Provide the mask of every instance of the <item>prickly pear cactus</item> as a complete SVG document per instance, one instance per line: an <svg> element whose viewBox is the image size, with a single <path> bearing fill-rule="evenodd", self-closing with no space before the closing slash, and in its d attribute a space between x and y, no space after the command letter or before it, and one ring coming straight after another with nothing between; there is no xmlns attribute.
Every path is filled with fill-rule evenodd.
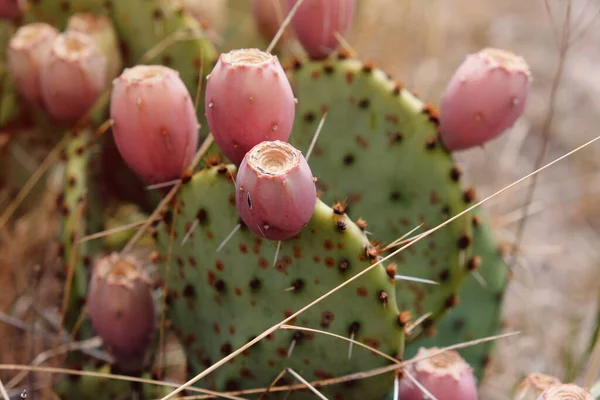
<svg viewBox="0 0 600 400"><path fill-rule="evenodd" d="M295 63L288 71L298 102L295 125L289 142L299 149L307 149L322 117L326 112L324 124L309 162L324 201L346 201L350 218L364 218L374 240L389 244L422 223L420 233L432 228L464 210L472 200L473 193L460 185L460 170L438 140L436 112L433 108L422 103L409 92L370 64L351 59L341 59L337 61L310 62L305 64ZM437 281L438 285L402 281L396 284L398 308L412 312L415 317L431 312L423 327L428 327L440 320L445 313L457 303L457 294L467 275L471 249L472 229L469 216L457 220L396 256L394 260L398 274Z"/></svg>
<svg viewBox="0 0 600 400"><path fill-rule="evenodd" d="M436 335L419 342L414 346L407 346L406 356L410 358L415 354L419 346L447 346L500 334L502 327L502 301L509 274L508 268L504 261L500 250L497 246L489 227L488 219L479 211L475 211L472 218L473 230L473 260L468 267L472 272L460 292L460 301L457 307L449 311L446 317L436 327ZM460 354L472 367L478 379L482 379L491 352L494 347L495 343L492 341L458 350Z"/></svg>
<svg viewBox="0 0 600 400"><path fill-rule="evenodd" d="M282 242L275 265L273 265L277 242L266 241L245 228L235 233L218 253L218 247L238 223L239 216L235 203L235 187L232 181L236 167L221 165L197 173L181 190L163 216L163 223L157 227L157 246L168 295L168 315L185 348L192 371L196 373L234 351L267 329L370 265L374 260L367 237L343 212L335 211L318 200L312 220L298 237ZM202 386L218 390L228 390L267 387L284 368L291 368L310 381L343 375L390 364L387 359L354 345L350 358L348 342L327 336L280 329L201 381ZM391 356L395 356L402 351L404 337L396 304L394 283L383 266L378 266L299 316L292 324L326 331L363 342ZM351 388L343 385L321 388L328 398L356 399L373 398L383 395L392 384L392 373L352 383ZM298 392L291 398L312 398L313 394Z"/></svg>

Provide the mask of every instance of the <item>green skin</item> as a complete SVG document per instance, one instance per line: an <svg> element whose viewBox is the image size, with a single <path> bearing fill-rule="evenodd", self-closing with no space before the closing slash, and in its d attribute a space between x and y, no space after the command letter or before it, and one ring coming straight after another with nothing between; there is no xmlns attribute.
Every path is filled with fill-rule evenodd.
<svg viewBox="0 0 600 400"><path fill-rule="evenodd" d="M457 307L449 311L448 315L436 327L437 335L431 338L427 338L411 346L407 346L405 357L410 358L416 354L420 346L427 347L436 346L441 347L492 336L501 333L502 325L502 300L509 275L507 266L504 261L501 252L497 247L488 222L481 211L477 210L474 214L473 243L473 253L481 258L481 262L477 271L486 286L483 286L473 273L467 279L460 293L460 301ZM489 356L495 345L494 341L488 342L458 350L461 355L472 367L479 381L483 378Z"/></svg>
<svg viewBox="0 0 600 400"><path fill-rule="evenodd" d="M451 156L438 142L435 114L408 91L400 88L381 71L357 60L340 60L297 64L288 71L298 101L295 124L290 139L291 144L302 150L307 150L323 114L321 110L328 110L325 121L309 163L325 202L347 201L350 218L364 218L374 239L389 244L420 224L424 224L416 234L432 228L467 208L471 200L459 181L459 173ZM432 315L424 325L431 326L439 321L454 304L459 290L468 274L465 265L470 256L470 239L472 235L470 217L464 216L402 252L394 258L399 274L438 281L439 285L397 281L396 294L399 309L410 311L415 318L431 311Z"/></svg>
<svg viewBox="0 0 600 400"><path fill-rule="evenodd" d="M222 165L198 172L175 197L176 203L164 215L164 222L157 227L157 250L162 259L161 269L168 291L168 316L184 346L192 372L196 374L242 346L248 341L370 265L372 260L364 252L369 243L364 233L345 215L337 215L319 199L312 219L298 237L282 242L277 263L273 266L277 242L266 241L244 227L234 235L218 253L217 248L239 221L239 214L235 205L235 187L230 174L235 174L235 167ZM286 357L296 331L281 330L215 371L199 383L204 387L219 390L228 390L267 387L283 369L291 368L310 381L362 371L391 364L389 360L354 345L351 359L347 357L349 343L337 338L316 334L298 340L290 357ZM354 339L373 346L392 357L402 351L404 335L398 320L394 283L380 265L302 314L293 324L326 331L349 338L352 322L360 323ZM320 389L329 398L362 399L385 394L393 381L392 373L356 382L350 388L342 384ZM182 240L196 220L198 223L188 241L182 246ZM290 398L315 398L309 392L296 392ZM286 382L296 382L292 376L286 375ZM388 301L379 299L383 291ZM171 263L165 262L172 253ZM175 236L170 240L171 229ZM283 398L284 393L274 397Z"/></svg>

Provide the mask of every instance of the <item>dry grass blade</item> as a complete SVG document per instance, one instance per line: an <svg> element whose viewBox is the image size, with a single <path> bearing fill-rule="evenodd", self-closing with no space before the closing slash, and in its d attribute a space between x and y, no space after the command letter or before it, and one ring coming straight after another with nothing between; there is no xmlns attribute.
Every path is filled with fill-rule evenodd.
<svg viewBox="0 0 600 400"><path fill-rule="evenodd" d="M405 370L405 375L411 380L413 384L419 388L422 392L424 394L429 398L433 400L438 400L435 396L428 391L420 382L409 373Z"/></svg>
<svg viewBox="0 0 600 400"><path fill-rule="evenodd" d="M146 222L129 241L123 250L123 253L129 253L137 242L147 230L162 210L174 196L181 187L182 183L179 183L174 186L155 209ZM213 138L212 134L209 134L200 147L195 156L193 161L189 167L190 171L193 170L200 161L202 157L213 143Z"/></svg>
<svg viewBox="0 0 600 400"><path fill-rule="evenodd" d="M271 390L277 383L286 373L287 372L285 368L284 370L281 371L265 391L259 396L258 400L263 400L264 396L268 394Z"/></svg>
<svg viewBox="0 0 600 400"><path fill-rule="evenodd" d="M300 6L301 6L304 0L299 0L292 8L282 23L279 29L266 50L266 52L270 53L276 45L279 40L283 34L283 33Z"/></svg>
<svg viewBox="0 0 600 400"><path fill-rule="evenodd" d="M76 242L78 244L107 236L131 229L135 228L144 224L146 220L139 221L113 228L93 234L86 236L82 238Z"/></svg>
<svg viewBox="0 0 600 400"><path fill-rule="evenodd" d="M10 398L1 380L0 381L0 393L2 396L4 400L10 400Z"/></svg>
<svg viewBox="0 0 600 400"><path fill-rule="evenodd" d="M54 374L60 374L91 377L103 379L112 379L124 381L155 385L157 386L177 388L179 384L150 379L138 378L124 375L107 373L103 373L88 371L80 371L71 369L36 366L9 364L0 364L0 370L7 370L24 371ZM225 398L235 400L247 400L231 394L217 392L205 389L192 387L187 390L194 392L203 393L210 396L210 398Z"/></svg>
<svg viewBox="0 0 600 400"><path fill-rule="evenodd" d="M357 341L353 339L344 337L336 334L320 330L309 328L293 325L282 325L280 329L291 330L296 330L316 333L334 337L357 345L385 358L392 362L398 364L402 364L400 361L372 347Z"/></svg>
<svg viewBox="0 0 600 400"><path fill-rule="evenodd" d="M325 121L327 114L327 112L325 112L322 117L320 121L314 136L310 144L306 154L307 163L313 150L317 140L319 136Z"/></svg>
<svg viewBox="0 0 600 400"><path fill-rule="evenodd" d="M318 397L323 400L329 400L315 388L307 381L303 378L291 368L288 368L287 371L297 379L301 382Z"/></svg>
<svg viewBox="0 0 600 400"><path fill-rule="evenodd" d="M343 283L323 295L279 323L266 330L251 341L246 344L203 371L176 390L162 398L162 400L167 400L220 367L276 330L280 327L296 318L301 314L342 288L346 286L402 251L457 219L470 212L487 201L501 194L547 168L559 162L595 142L600 139L600 135L582 145L518 180L473 205L439 225L427 231L412 242L402 247L360 272L353 276Z"/></svg>
<svg viewBox="0 0 600 400"><path fill-rule="evenodd" d="M64 354L68 352L96 348L102 345L102 339L98 337L94 337L84 341L67 343L54 349L51 349L41 353L36 356L31 363L31 365L39 365L56 356ZM29 371L22 371L7 383L7 387L13 388L21 382L29 373Z"/></svg>

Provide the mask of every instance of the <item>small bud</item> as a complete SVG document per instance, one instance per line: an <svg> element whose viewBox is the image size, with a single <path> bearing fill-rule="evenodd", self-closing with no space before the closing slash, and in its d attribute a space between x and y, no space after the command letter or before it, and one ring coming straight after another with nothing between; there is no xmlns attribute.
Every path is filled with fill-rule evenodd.
<svg viewBox="0 0 600 400"><path fill-rule="evenodd" d="M456 351L448 351L438 354L439 348L434 347L427 349L422 347L414 358L419 359L435 354L430 357L409 365L406 370L425 388L438 399L451 400L478 400L476 380L472 369ZM400 399L405 400L422 400L426 397L420 388L409 379L405 377L400 384Z"/></svg>
<svg viewBox="0 0 600 400"><path fill-rule="evenodd" d="M547 389L539 396L537 400L594 400L594 398L589 391L578 386L573 384L562 384L560 385L552 386Z"/></svg>
<svg viewBox="0 0 600 400"><path fill-rule="evenodd" d="M113 25L110 19L105 16L88 13L78 13L73 15L68 19L67 31L79 32L89 35L95 42L99 49L105 57L107 64L106 68L107 74L107 83L119 75L123 64L117 36Z"/></svg>
<svg viewBox="0 0 600 400"><path fill-rule="evenodd" d="M248 228L258 235L270 240L286 240L296 235L306 226L313 214L316 202L316 188L310 168L302 153L286 142L278 141L260 143L248 152L240 165L236 180L236 204L241 217Z"/></svg>
<svg viewBox="0 0 600 400"><path fill-rule="evenodd" d="M500 49L486 48L479 52L468 56L452 77L443 95L440 110L440 134L445 145L450 151L461 150L482 145L498 136L513 125L523 112L528 95L531 79L531 74L528 66L524 59L512 53Z"/></svg>
<svg viewBox="0 0 600 400"><path fill-rule="evenodd" d="M127 69L114 81L111 96L110 112L113 123L112 130L119 152L128 165L144 180L150 184L162 183L179 178L181 174L192 162L198 143L198 129L199 125L192 99L178 72L170 68L159 65L138 65Z"/></svg>
<svg viewBox="0 0 600 400"><path fill-rule="evenodd" d="M42 100L40 74L41 65L48 55L55 39L59 36L59 31L52 26L46 23L31 23L20 27L11 38L9 42L7 54L7 67L13 77L18 90L26 100L33 104L42 105Z"/></svg>
<svg viewBox="0 0 600 400"><path fill-rule="evenodd" d="M540 395L547 389L552 386L560 385L561 381L554 377L539 373L532 373L527 376L519 385L512 400L537 400Z"/></svg>
<svg viewBox="0 0 600 400"><path fill-rule="evenodd" d="M353 20L355 11L356 0L305 0L298 9L292 20L292 26L301 44L312 59L321 59L327 57L341 45L336 34L343 38L349 29ZM289 5L290 11L298 0L289 0Z"/></svg>
<svg viewBox="0 0 600 400"><path fill-rule="evenodd" d="M144 272L138 260L132 256L121 256L115 252L101 259L94 265L87 302L89 315L94 329L115 357L117 365L125 371L135 371L142 367L148 347L151 343L155 331L156 323L155 306L152 291L152 283Z"/></svg>
<svg viewBox="0 0 600 400"><path fill-rule="evenodd" d="M227 0L179 0L183 6L203 28L209 27L218 31L222 29L227 21L228 7Z"/></svg>
<svg viewBox="0 0 600 400"><path fill-rule="evenodd" d="M82 117L94 104L106 86L106 60L90 36L76 32L65 32L56 38L48 56L41 67L41 84L42 94L48 113L57 119L67 122L72 122Z"/></svg>
<svg viewBox="0 0 600 400"><path fill-rule="evenodd" d="M277 57L257 49L241 49L222 54L208 78L205 97L205 109L208 122L216 143L224 154L234 165L239 165L247 152L261 142L278 140L287 141L291 133L295 112L295 101L291 86Z"/></svg>

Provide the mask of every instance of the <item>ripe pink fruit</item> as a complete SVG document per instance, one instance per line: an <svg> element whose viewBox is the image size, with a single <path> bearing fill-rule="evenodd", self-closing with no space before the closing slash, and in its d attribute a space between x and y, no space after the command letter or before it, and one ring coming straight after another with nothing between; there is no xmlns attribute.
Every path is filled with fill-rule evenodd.
<svg viewBox="0 0 600 400"><path fill-rule="evenodd" d="M476 381L472 369L456 351L447 351L409 365L406 370L424 387L439 400L478 400ZM408 378L404 378L400 384L400 399L405 400L421 400L427 398L421 389ZM429 349L421 348L414 358L419 359L437 353L440 349L434 347Z"/></svg>
<svg viewBox="0 0 600 400"><path fill-rule="evenodd" d="M49 53L41 67L41 89L46 108L50 115L62 121L72 122L82 117L94 104L106 85L106 60L90 36L76 32L65 32L55 39Z"/></svg>
<svg viewBox="0 0 600 400"><path fill-rule="evenodd" d="M309 165L301 152L286 142L278 141L272 141L259 143L247 153L239 167L236 180L236 204L244 223L255 233L270 240L286 240L299 233L306 225L312 216L316 203L316 186Z"/></svg>
<svg viewBox="0 0 600 400"><path fill-rule="evenodd" d="M113 134L120 154L127 163L142 179L151 184L161 183L179 178L181 174L191 163L198 144L198 129L199 125L191 97L177 71L161 65L139 65L127 69L114 81L111 96L110 112L113 123Z"/></svg>
<svg viewBox="0 0 600 400"><path fill-rule="evenodd" d="M304 0L292 19L292 25L299 41L312 59L320 59L325 58L338 48L340 44L338 39L336 33L344 37L349 29L354 17L356 0ZM289 5L290 11L298 0L289 0Z"/></svg>
<svg viewBox="0 0 600 400"><path fill-rule="evenodd" d="M26 4L26 0L0 0L0 18L12 19L18 18L23 14L24 8Z"/></svg>
<svg viewBox="0 0 600 400"><path fill-rule="evenodd" d="M480 146L496 137L513 125L523 112L528 94L531 80L531 74L528 66L524 59L510 52L492 48L486 48L477 53L469 55L451 78L443 96L440 109L440 134L447 148L452 151L465 149L476 146Z"/></svg>
<svg viewBox="0 0 600 400"><path fill-rule="evenodd" d="M288 0L252 0L252 10L257 28L260 34L265 40L269 42L272 40L279 29L288 12Z"/></svg>
<svg viewBox="0 0 600 400"><path fill-rule="evenodd" d="M571 400L594 400L594 398L589 391L578 386L573 384L563 384L561 385L553 386L547 389L539 396L538 400L562 400L566 399Z"/></svg>
<svg viewBox="0 0 600 400"><path fill-rule="evenodd" d="M221 150L232 163L239 165L247 152L262 141L282 140L287 141L290 136L295 114L295 100L291 86L277 57L257 49L241 49L222 54L207 79L205 108L207 119L215 141Z"/></svg>
<svg viewBox="0 0 600 400"><path fill-rule="evenodd" d="M7 66L15 81L16 86L25 99L33 104L41 105L42 101L40 74L41 65L48 55L55 39L59 36L59 31L52 26L46 23L32 23L20 27L11 38L9 42L7 54Z"/></svg>
<svg viewBox="0 0 600 400"><path fill-rule="evenodd" d="M108 17L91 13L76 13L69 18L66 30L78 32L86 34L92 37L99 49L106 59L107 83L118 76L122 68L122 60L117 35L111 20Z"/></svg>
<svg viewBox="0 0 600 400"><path fill-rule="evenodd" d="M554 377L539 373L532 373L527 376L519 385L515 393L513 400L537 400L542 393L551 386L560 385L561 381Z"/></svg>
<svg viewBox="0 0 600 400"><path fill-rule="evenodd" d="M104 343L111 351L118 365L126 371L134 371L141 367L147 349L151 343L156 326L155 307L150 279L145 275L138 260L132 256L121 256L115 252L101 259L95 264L91 280L87 302L89 315L94 329L102 339Z"/></svg>

